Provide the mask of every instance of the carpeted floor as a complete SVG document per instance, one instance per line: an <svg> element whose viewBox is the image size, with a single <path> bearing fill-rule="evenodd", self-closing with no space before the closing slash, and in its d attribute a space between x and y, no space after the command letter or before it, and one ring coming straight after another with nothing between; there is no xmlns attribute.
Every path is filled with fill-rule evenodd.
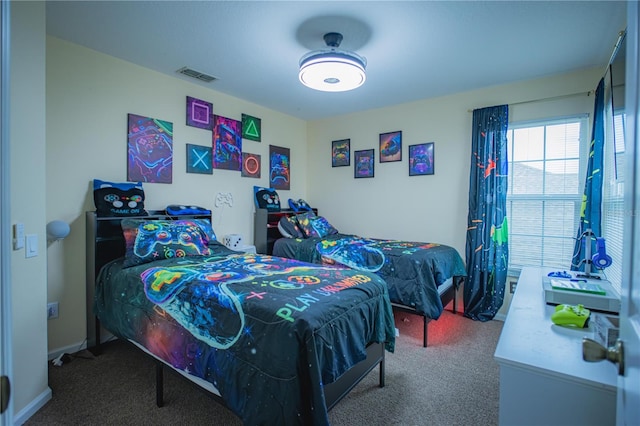
<svg viewBox="0 0 640 426"><path fill-rule="evenodd" d="M503 325L501 321L476 322L446 310L439 320L429 324L429 348L422 348L422 317L396 312L396 327L400 330L395 353L386 355L386 387L378 388L378 369L373 370L347 397L337 404L329 414L331 425L480 425L489 426L498 424L499 381L498 367L492 357ZM154 363L131 344L115 341L107 345L103 354L96 358L84 350L61 367L49 366L49 384L53 393L52 400L27 421L25 425L173 425L178 424L241 425L238 418L185 380L172 373L165 373L165 407L157 408L155 404L155 386Z"/></svg>

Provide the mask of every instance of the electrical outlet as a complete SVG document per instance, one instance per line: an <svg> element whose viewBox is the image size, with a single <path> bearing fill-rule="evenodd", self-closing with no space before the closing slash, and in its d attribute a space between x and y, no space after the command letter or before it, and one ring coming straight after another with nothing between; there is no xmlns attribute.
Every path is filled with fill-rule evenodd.
<svg viewBox="0 0 640 426"><path fill-rule="evenodd" d="M47 318L50 319L54 319L58 318L59 312L59 306L58 302L47 303Z"/></svg>
<svg viewBox="0 0 640 426"><path fill-rule="evenodd" d="M517 281L510 281L510 292L512 295L515 291L516 285L517 285Z"/></svg>

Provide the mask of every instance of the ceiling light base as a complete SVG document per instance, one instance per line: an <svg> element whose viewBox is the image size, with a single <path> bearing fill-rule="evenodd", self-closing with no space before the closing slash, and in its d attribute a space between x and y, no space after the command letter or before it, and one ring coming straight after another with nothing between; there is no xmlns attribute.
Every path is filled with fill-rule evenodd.
<svg viewBox="0 0 640 426"><path fill-rule="evenodd" d="M332 32L324 35L324 39L329 49L310 52L302 57L299 64L299 79L305 85L316 90L332 92L338 92L352 90L362 85L366 80L366 59L353 52L338 50L343 36L339 33Z"/></svg>

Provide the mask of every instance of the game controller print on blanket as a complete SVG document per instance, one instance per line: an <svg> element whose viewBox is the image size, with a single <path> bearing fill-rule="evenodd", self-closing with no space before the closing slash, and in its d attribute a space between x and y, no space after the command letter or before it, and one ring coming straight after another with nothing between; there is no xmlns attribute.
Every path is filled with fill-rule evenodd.
<svg viewBox="0 0 640 426"><path fill-rule="evenodd" d="M395 332L392 312L385 283L376 275L360 271L316 265L264 255L238 254L214 245L211 256L175 258L124 268L121 261L112 262L102 269L96 290L96 313L102 324L118 336L134 340L175 367L214 383L227 405L247 424L328 424L322 390L322 384L332 383L351 367L366 357L366 346L371 342L385 342L388 350L393 350ZM245 410L246 405L264 407L260 410Z"/></svg>

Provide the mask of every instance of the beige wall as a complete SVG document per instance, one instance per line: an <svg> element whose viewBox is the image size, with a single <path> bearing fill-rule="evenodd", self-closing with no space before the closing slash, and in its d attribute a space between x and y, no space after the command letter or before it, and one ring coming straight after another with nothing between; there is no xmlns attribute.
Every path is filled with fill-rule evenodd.
<svg viewBox="0 0 640 426"><path fill-rule="evenodd" d="M458 248L464 259L468 189L472 108L588 91L595 86L600 70L592 70L530 82L506 85L308 123L114 58L50 36L47 40L47 221L61 219L71 223L71 234L63 241L52 244L48 249L48 301L60 302L60 317L48 322L49 354L77 350L85 339L85 233L84 212L94 208L90 185L93 178L126 182L126 117L129 112L170 121L174 124L174 175L172 184L144 184L148 209L162 209L168 204L189 202L213 209L213 222L218 234L239 233L252 242L253 185L267 185L268 144L290 147L292 156L292 190L279 192L283 198L305 198L342 231L377 237L441 242ZM212 133L185 125L185 99L187 95L213 102L215 114L239 119L243 112L262 118L263 143L243 140L243 149L262 155L263 177L259 180L240 177L240 173L215 169L213 175L186 174L185 143L209 145ZM330 160L331 140L351 138L352 150L375 148L378 155L378 134L396 130L403 130L403 162L376 164L375 179L353 179L353 167L332 168ZM592 98L578 96L551 102L518 105L511 108L512 121L589 111L592 106ZM408 177L407 145L435 141L435 175ZM213 201L218 191L234 194L234 207L223 210L215 208Z"/></svg>
<svg viewBox="0 0 640 426"><path fill-rule="evenodd" d="M17 423L28 417L51 397L51 391L48 387L47 366L46 278L45 203L46 186L45 141L45 7L43 2L11 2L10 105L9 153L10 157L10 215L12 224L23 223L25 234L36 234L38 239L38 256L25 259L25 249L11 251L12 347L12 393L14 418Z"/></svg>
<svg viewBox="0 0 640 426"><path fill-rule="evenodd" d="M471 110L495 105L510 104L510 122L516 122L593 112L594 99L586 94L595 88L602 75L602 68L588 70L536 80L503 85L437 98L310 122L308 136L308 200L311 205L320 207L320 212L341 231L373 237L444 243L455 247L465 260L472 117ZM408 145L435 141L435 175L409 177L408 172ZM402 130L403 156L401 162L379 163L379 133ZM375 148L375 178L354 179L353 151ZM331 140L351 139L352 166L331 168ZM546 98L555 98L542 102L527 102ZM506 314L507 303L500 314ZM583 93L578 96L562 96Z"/></svg>
<svg viewBox="0 0 640 426"><path fill-rule="evenodd" d="M253 241L253 185L268 186L268 152L270 144L291 149L291 191L278 191L283 199L306 197L306 122L208 89L177 78L170 77L53 37L47 37L47 77L46 110L47 115L46 184L47 196L46 221L60 219L71 223L71 234L62 241L51 244L48 249L48 301L59 301L59 319L48 320L49 353L65 352L78 350L86 337L85 316L85 211L95 210L91 185L94 178L119 182L126 182L127 113L132 113L173 122L173 180L172 184L144 183L146 209L163 209L170 204L196 204L213 210L213 226L218 236L234 233L242 234L248 243ZM186 96L191 96L213 103L214 114L240 120L243 113L261 118L262 142L243 140L243 151L261 154L262 170L261 179L240 177L240 171L214 170L212 175L186 173L186 143L211 146L212 132L186 125ZM233 206L216 208L214 202L217 192L231 192L234 198Z"/></svg>

